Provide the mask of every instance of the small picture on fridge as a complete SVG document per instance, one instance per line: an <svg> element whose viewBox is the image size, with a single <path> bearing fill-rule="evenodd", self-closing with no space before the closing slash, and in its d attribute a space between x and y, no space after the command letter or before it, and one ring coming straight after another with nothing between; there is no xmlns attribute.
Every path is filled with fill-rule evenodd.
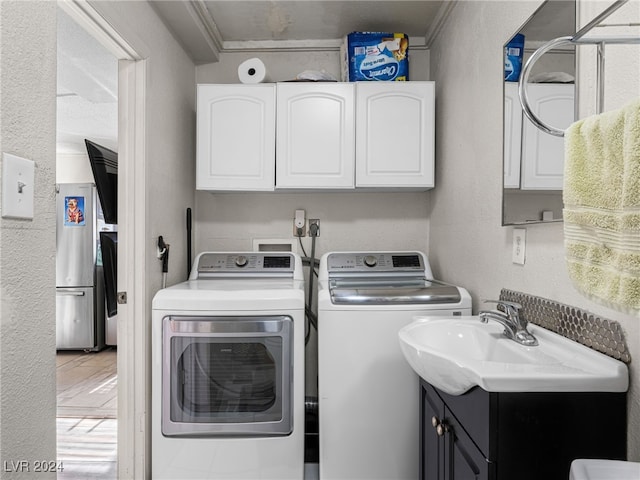
<svg viewBox="0 0 640 480"><path fill-rule="evenodd" d="M84 196L67 196L65 199L65 204L66 206L65 211L64 226L85 226L84 209Z"/></svg>

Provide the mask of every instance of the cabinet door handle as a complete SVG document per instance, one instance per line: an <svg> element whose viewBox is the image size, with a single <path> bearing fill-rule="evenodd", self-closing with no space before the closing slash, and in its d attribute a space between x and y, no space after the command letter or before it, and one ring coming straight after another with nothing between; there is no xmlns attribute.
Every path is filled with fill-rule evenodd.
<svg viewBox="0 0 640 480"><path fill-rule="evenodd" d="M84 291L74 290L59 290L55 293L60 296L85 296L85 292Z"/></svg>
<svg viewBox="0 0 640 480"><path fill-rule="evenodd" d="M433 416L431 420L432 425L435 429L438 436L442 436L449 431L448 425L444 422L440 421L440 420L437 416Z"/></svg>

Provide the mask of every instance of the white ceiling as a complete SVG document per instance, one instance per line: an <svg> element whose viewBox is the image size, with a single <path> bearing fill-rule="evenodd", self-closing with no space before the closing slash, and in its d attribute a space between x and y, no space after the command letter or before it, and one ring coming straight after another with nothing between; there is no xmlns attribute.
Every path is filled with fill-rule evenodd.
<svg viewBox="0 0 640 480"><path fill-rule="evenodd" d="M343 37L353 31L375 31L402 32L410 37L410 46L427 46L455 0L299 0L295 1L253 0L151 0L151 4L168 28L189 54L196 64L216 62L221 52L322 48L337 49Z"/></svg>
<svg viewBox="0 0 640 480"><path fill-rule="evenodd" d="M86 153L84 138L89 139L117 151L117 59L63 11L58 7L58 51L57 84L57 152L62 154L77 153Z"/></svg>

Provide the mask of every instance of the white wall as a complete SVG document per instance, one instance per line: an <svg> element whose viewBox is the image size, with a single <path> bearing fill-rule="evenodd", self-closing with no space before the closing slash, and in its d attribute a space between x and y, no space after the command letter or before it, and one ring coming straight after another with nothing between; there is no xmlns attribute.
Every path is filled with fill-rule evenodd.
<svg viewBox="0 0 640 480"><path fill-rule="evenodd" d="M604 106L602 111L608 111L622 107L633 99L640 97L640 45L607 45L605 49L604 90ZM640 461L640 368L637 363L640 356L640 318L621 317L620 321L627 332L627 342L630 348L632 357L636 359L631 369L630 418L629 441L630 455L635 461ZM596 48L592 46L583 46L578 49L579 81L578 86L579 118L597 113L597 79ZM640 38L640 1L632 0L609 17L605 23L616 25L634 24L634 27L599 27L592 32L590 36L610 35L632 35ZM581 28L603 11L608 2L579 0L578 21Z"/></svg>
<svg viewBox="0 0 640 480"><path fill-rule="evenodd" d="M94 183L94 178L89 159L88 154L84 153L56 153L56 183Z"/></svg>
<svg viewBox="0 0 640 480"><path fill-rule="evenodd" d="M55 163L56 109L56 3L47 1L1 1L0 6L0 145L0 150L35 160L35 204L33 220L0 219L0 463L27 461L32 470L36 460L56 461L55 302ZM33 478L34 472L6 472L4 467L0 473L0 478ZM55 472L37 475L41 478L56 478Z"/></svg>
<svg viewBox="0 0 640 480"><path fill-rule="evenodd" d="M186 279L186 250L185 215L186 207L194 207L195 175L195 66L147 2L137 1L127 2L97 1L91 3L119 33L146 61L146 100L145 104L146 138L146 156L135 161L145 162L145 200L148 206L146 221L148 252L144 260L147 270L149 302L162 283L161 263L156 256L157 237L161 234L170 246L168 285Z"/></svg>
<svg viewBox="0 0 640 480"><path fill-rule="evenodd" d="M619 321L626 333L627 344L636 362L630 365L631 385L629 395L629 459L640 461L640 370L637 366L640 350L639 319L603 307L587 300L574 289L567 275L564 260L562 224L544 224L527 227L526 264L522 266L511 263L512 245L512 227L501 227L502 157L502 94L503 44L539 6L538 0L517 2L459 2L431 50L432 79L436 81L436 141L437 149L436 188L431 197L429 245L436 275L466 286L473 296L475 311L479 306L479 300L497 298L502 287L551 299L587 310L607 318Z"/></svg>

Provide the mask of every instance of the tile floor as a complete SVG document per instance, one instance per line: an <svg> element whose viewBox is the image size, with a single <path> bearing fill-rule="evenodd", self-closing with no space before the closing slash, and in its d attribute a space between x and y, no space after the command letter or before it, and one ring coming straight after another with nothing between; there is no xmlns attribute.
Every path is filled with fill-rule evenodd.
<svg viewBox="0 0 640 480"><path fill-rule="evenodd" d="M117 391L116 352L115 348L108 348L100 352L59 351L57 355L57 414L58 460L62 464L63 470L57 474L59 480L112 480L117 478Z"/></svg>

